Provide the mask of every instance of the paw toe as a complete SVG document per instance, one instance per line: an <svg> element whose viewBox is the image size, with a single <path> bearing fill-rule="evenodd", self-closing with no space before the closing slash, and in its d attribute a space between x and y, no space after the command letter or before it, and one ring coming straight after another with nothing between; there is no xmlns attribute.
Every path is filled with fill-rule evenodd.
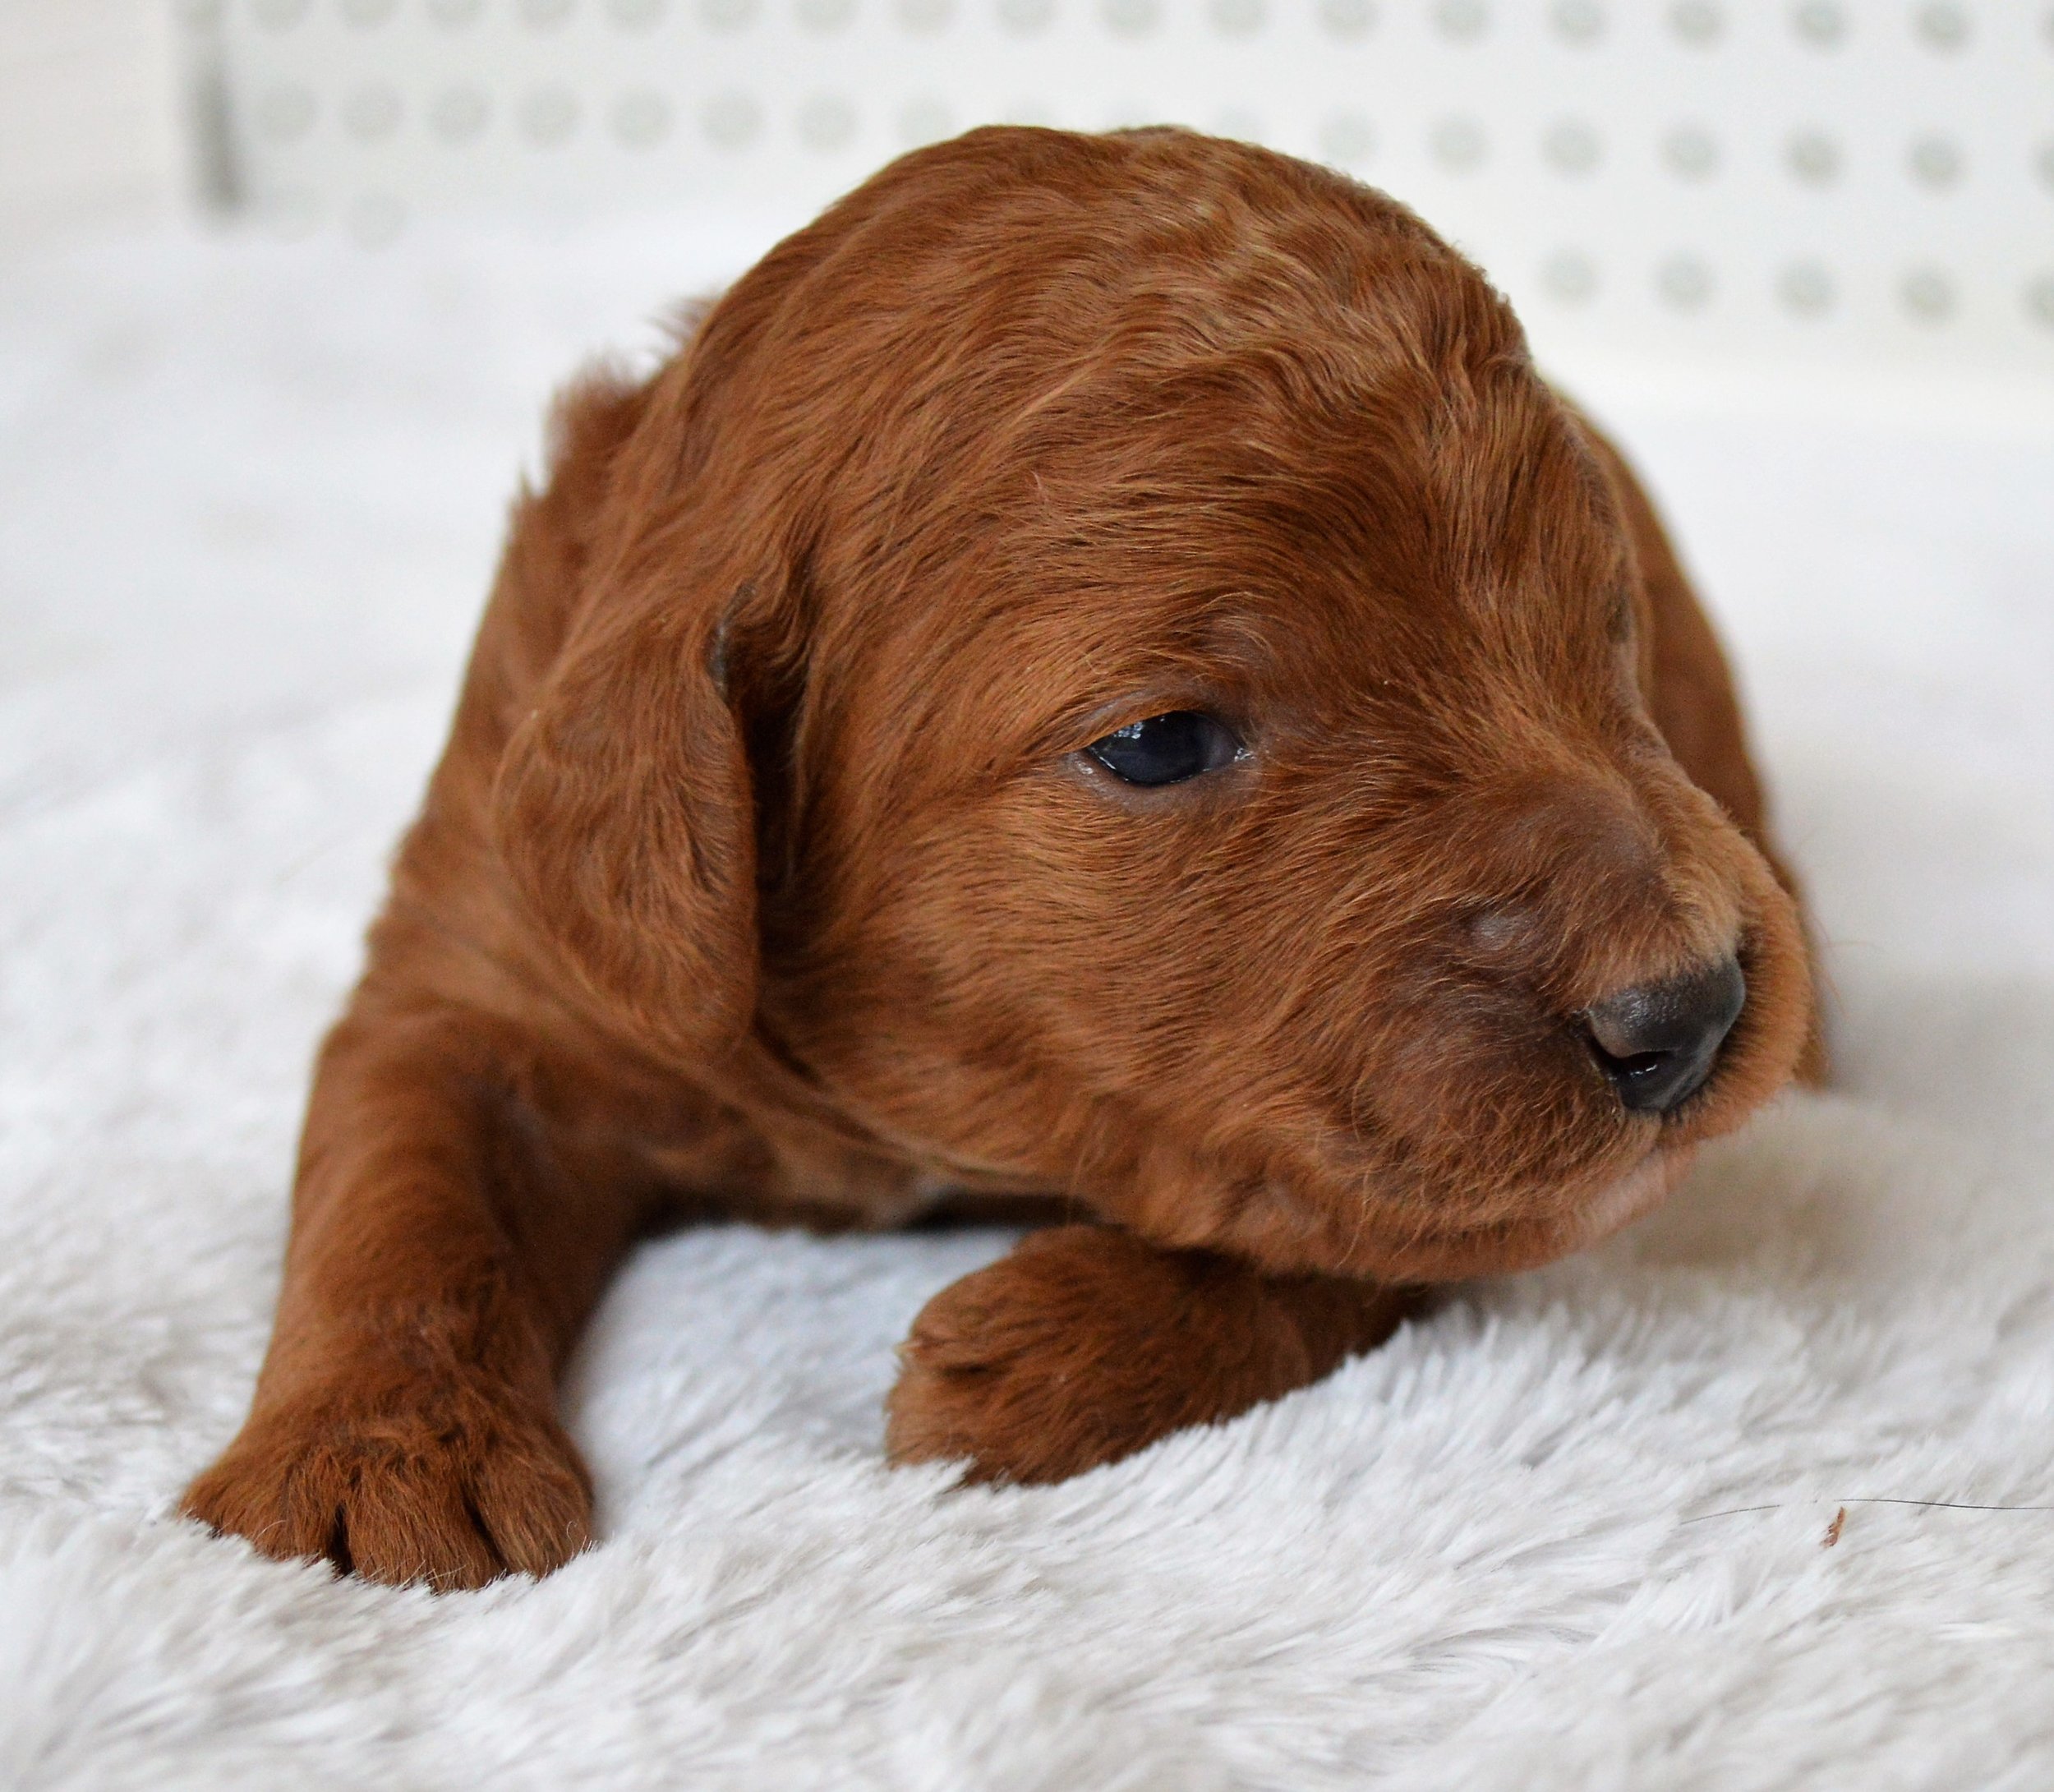
<svg viewBox="0 0 2054 1792"><path fill-rule="evenodd" d="M265 1554L279 1559L327 1559L342 1573L390 1585L423 1584L440 1591L480 1587L512 1571L541 1575L562 1564L590 1543L591 1486L571 1445L551 1421L523 1417L467 1429L424 1419L417 1426L397 1426L389 1417L362 1420L330 1417L257 1422L188 1490L180 1509L219 1533L241 1535Z"/></svg>

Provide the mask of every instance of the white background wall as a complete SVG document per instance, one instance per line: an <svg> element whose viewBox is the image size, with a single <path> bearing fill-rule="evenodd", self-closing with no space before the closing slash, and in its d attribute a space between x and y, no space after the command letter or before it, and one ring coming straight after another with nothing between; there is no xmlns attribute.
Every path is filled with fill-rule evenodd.
<svg viewBox="0 0 2054 1792"><path fill-rule="evenodd" d="M0 0L0 248L113 219L161 215L178 203L184 173L177 107L173 19L159 0Z"/></svg>
<svg viewBox="0 0 2054 1792"><path fill-rule="evenodd" d="M1253 138L1343 166L1407 200L1485 263L1557 361L1625 355L1706 369L1822 367L1857 381L1875 369L1989 381L2054 380L2054 4L2047 0L0 0L0 233L46 230L55 219L144 209L194 189L279 232L342 231L372 246L458 214L511 211L559 216L652 205L794 223L904 146L988 119L1087 127L1169 118Z"/></svg>

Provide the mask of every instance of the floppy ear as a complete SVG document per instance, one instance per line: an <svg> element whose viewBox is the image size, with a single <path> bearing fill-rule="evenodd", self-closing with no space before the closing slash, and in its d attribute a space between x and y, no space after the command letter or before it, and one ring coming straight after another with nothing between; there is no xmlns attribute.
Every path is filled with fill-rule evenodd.
<svg viewBox="0 0 2054 1792"><path fill-rule="evenodd" d="M744 1030L754 1008L758 970L753 793L741 732L725 700L717 664L725 610L739 581L724 577L721 555L702 548L696 565L642 565L596 540L569 636L501 759L494 797L494 825L501 857L532 922L552 942L590 990L672 1061L701 1062Z"/></svg>

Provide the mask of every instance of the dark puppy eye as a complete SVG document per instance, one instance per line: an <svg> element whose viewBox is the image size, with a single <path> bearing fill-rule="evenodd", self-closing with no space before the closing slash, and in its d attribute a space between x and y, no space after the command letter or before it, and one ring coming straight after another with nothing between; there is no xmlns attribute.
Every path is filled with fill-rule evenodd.
<svg viewBox="0 0 2054 1792"><path fill-rule="evenodd" d="M1147 718L1120 728L1090 744L1085 750L1101 765L1125 782L1152 787L1181 782L1231 762L1242 751L1240 741L1223 723L1200 712L1178 711Z"/></svg>

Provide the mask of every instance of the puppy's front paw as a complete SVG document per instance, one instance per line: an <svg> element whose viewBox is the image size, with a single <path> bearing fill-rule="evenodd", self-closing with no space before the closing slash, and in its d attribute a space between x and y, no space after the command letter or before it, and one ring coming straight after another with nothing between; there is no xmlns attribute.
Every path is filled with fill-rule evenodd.
<svg viewBox="0 0 2054 1792"><path fill-rule="evenodd" d="M512 1390L480 1377L370 1389L329 1387L300 1398L265 1403L220 1459L188 1488L181 1511L219 1532L239 1534L274 1558L329 1559L342 1572L390 1584L424 1583L439 1591L479 1587L508 1573L548 1573L590 1542L592 1488L574 1449L551 1413Z"/></svg>
<svg viewBox="0 0 2054 1792"><path fill-rule="evenodd" d="M1010 1255L952 1284L927 1303L900 1351L902 1370L888 1402L887 1450L894 1461L964 1460L970 1481L1055 1481L1133 1453L1176 1430L1229 1417L1304 1384L1388 1334L1404 1311L1402 1297L1392 1291L1323 1278L1268 1278L1233 1261L1197 1252L1164 1252L1112 1228L1074 1226L1032 1234Z"/></svg>

